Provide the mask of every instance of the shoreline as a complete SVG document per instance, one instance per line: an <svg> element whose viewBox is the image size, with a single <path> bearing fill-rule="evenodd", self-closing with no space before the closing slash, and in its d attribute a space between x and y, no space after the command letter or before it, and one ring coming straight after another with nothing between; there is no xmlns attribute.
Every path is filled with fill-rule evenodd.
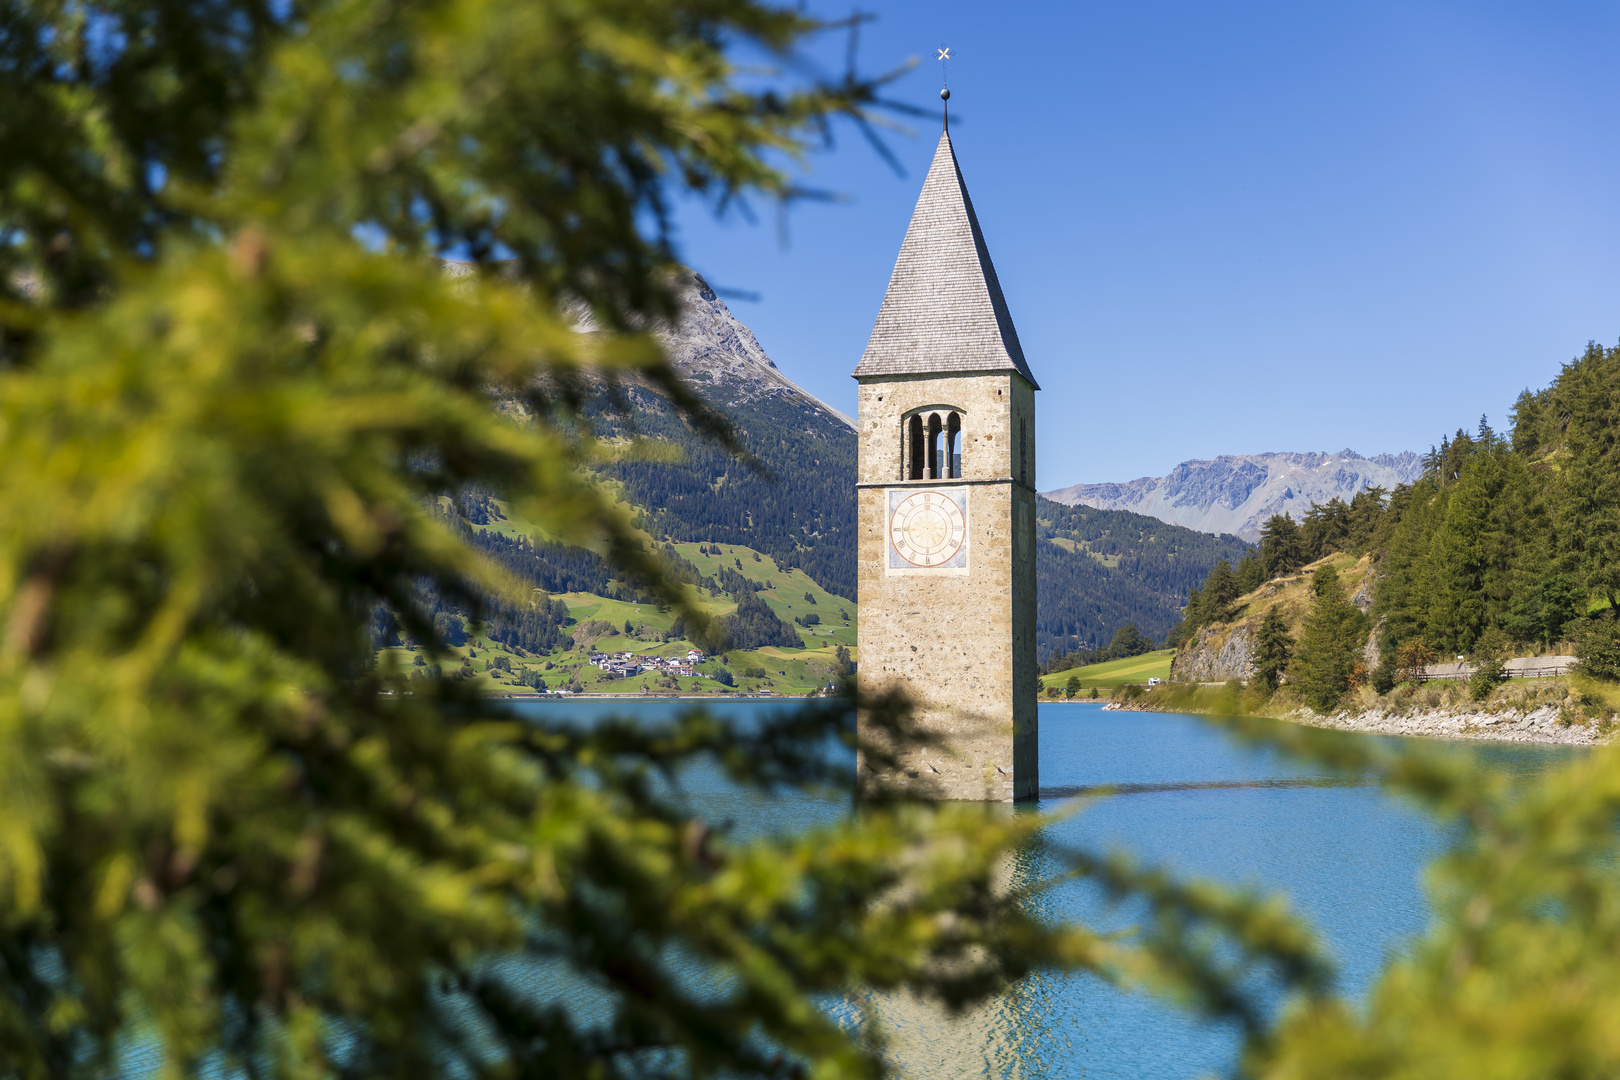
<svg viewBox="0 0 1620 1080"><path fill-rule="evenodd" d="M1279 718L1292 722L1322 728L1367 733L1505 742L1532 742L1557 745L1594 746L1608 742L1611 737L1601 732L1597 720L1565 726L1559 722L1560 710L1550 705L1529 711L1509 709L1493 714L1480 710L1436 708L1413 714L1391 714L1376 710L1355 713L1345 712L1322 717L1305 710Z"/></svg>
<svg viewBox="0 0 1620 1080"><path fill-rule="evenodd" d="M1305 707L1279 714L1262 714L1274 719L1307 726L1359 733L1482 741L1531 742L1558 745L1595 746L1608 743L1612 736L1601 731L1597 720L1565 726L1559 722L1560 709L1551 705L1531 710L1506 709L1493 713L1480 709L1452 708L1430 708L1407 713L1393 713L1382 710L1340 711L1324 717ZM1209 710L1171 707L1163 704L1146 705L1136 702L1110 702L1103 708L1114 711L1174 712L1197 715Z"/></svg>
<svg viewBox="0 0 1620 1080"><path fill-rule="evenodd" d="M1342 711L1323 716L1303 707L1284 713L1266 714L1269 718L1312 727L1358 733L1434 738L1581 746L1605 745L1613 735L1600 731L1597 720L1565 726L1559 722L1560 709L1551 705L1531 710L1505 709L1492 713L1482 709L1432 708L1403 713L1380 710ZM489 694L492 699L518 702L551 701L770 702L801 702L815 700L816 695L673 695L584 693L575 695L535 694ZM1074 699L1041 704L1100 705L1106 711L1162 712L1200 715L1210 710L1155 703L1105 701Z"/></svg>

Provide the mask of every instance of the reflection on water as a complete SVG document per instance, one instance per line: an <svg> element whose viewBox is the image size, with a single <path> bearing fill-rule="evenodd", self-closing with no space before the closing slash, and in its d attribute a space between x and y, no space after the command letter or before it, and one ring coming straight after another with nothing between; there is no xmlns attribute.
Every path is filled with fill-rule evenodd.
<svg viewBox="0 0 1620 1080"><path fill-rule="evenodd" d="M1046 1063L1085 1060L1087 986L1070 977L1037 971L994 999L952 1015L939 1005L907 994L865 994L838 1013L857 1023L856 1006L866 1006L880 1021L890 1058L903 1076L943 1080L989 1077L1019 1078L1049 1075ZM1050 874L1055 868L1029 851L1016 853L1008 865L1003 885L1019 888Z"/></svg>

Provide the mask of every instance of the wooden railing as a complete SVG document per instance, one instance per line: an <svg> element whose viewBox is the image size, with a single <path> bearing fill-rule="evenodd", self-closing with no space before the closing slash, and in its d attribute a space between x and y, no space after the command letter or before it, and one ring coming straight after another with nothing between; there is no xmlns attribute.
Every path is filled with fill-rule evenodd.
<svg viewBox="0 0 1620 1080"><path fill-rule="evenodd" d="M1508 662L1503 673L1505 678L1544 678L1568 674L1577 662L1575 656L1516 658ZM1474 664L1460 663L1429 665L1419 681L1453 680L1470 678L1475 672Z"/></svg>

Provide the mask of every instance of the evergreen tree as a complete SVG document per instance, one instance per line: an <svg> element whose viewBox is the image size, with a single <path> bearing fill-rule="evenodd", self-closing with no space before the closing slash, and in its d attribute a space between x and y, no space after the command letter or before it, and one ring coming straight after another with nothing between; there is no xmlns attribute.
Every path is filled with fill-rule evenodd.
<svg viewBox="0 0 1620 1080"><path fill-rule="evenodd" d="M1568 412L1568 448L1572 457L1559 476L1559 517L1562 563L1590 593L1608 600L1612 608L1620 609L1620 347L1607 350L1593 343L1581 358L1565 368L1558 381L1560 403Z"/></svg>
<svg viewBox="0 0 1620 1080"><path fill-rule="evenodd" d="M803 648L803 642L791 625L784 622L755 591L742 591L737 594L736 612L721 619L720 626L726 649L753 650L767 646Z"/></svg>
<svg viewBox="0 0 1620 1080"><path fill-rule="evenodd" d="M1492 503L1500 495L1505 477L1501 455L1488 452L1469 462L1451 489L1446 515L1433 537L1428 558L1429 609L1425 624L1429 638L1445 651L1468 652L1486 624L1488 612L1485 578L1493 568L1493 555L1500 555L1499 538L1493 535Z"/></svg>
<svg viewBox="0 0 1620 1080"><path fill-rule="evenodd" d="M1459 479L1466 464L1476 450L1476 440L1460 428L1450 438L1442 437L1438 448L1432 447L1424 459L1426 478L1432 479L1439 487L1445 488Z"/></svg>
<svg viewBox="0 0 1620 1080"><path fill-rule="evenodd" d="M1304 555L1299 527L1292 518L1284 514L1277 514L1269 518L1262 528L1259 559L1266 579L1271 580L1285 575L1308 562Z"/></svg>
<svg viewBox="0 0 1620 1080"><path fill-rule="evenodd" d="M1374 544L1387 511L1384 500L1389 493L1383 488L1369 487L1354 495L1349 505L1346 529L1345 550L1355 553L1365 551Z"/></svg>
<svg viewBox="0 0 1620 1080"><path fill-rule="evenodd" d="M1202 590L1192 586L1188 591L1186 607L1179 628L1179 642L1193 639L1199 629L1209 621L1212 616Z"/></svg>
<svg viewBox="0 0 1620 1080"><path fill-rule="evenodd" d="M1343 588L1336 568L1330 565L1319 568L1312 576L1310 587L1311 595L1317 599L1342 595Z"/></svg>
<svg viewBox="0 0 1620 1080"><path fill-rule="evenodd" d="M858 78L788 84L735 70L733 56L774 56L790 74L813 21L791 6L650 0L98 4L0 4L0 610L0 1073L21 1077L116 1075L133 1046L154 1076L612 1076L644 1071L747 1077L880 1075L880 1039L841 1027L820 1005L858 990L912 991L954 1007L996 992L1041 965L1118 970L1227 993L1220 969L1038 919L1002 872L1035 823L885 801L789 841L730 842L647 778L704 757L753 790L848 785L826 744L849 733L843 704L745 727L708 714L598 727L523 718L442 670L457 620L540 609L533 581L473 538L466 517L498 521L503 503L560 544L599 551L615 579L703 627L707 615L588 470L605 459L588 431L582 387L648 384L730 455L739 443L682 383L644 327L675 314L677 262L666 226L673 201L789 196L797 184L776 169L843 112L863 123L877 87ZM414 677L374 658L373 614L380 607L436 660ZM1204 922L1232 927L1232 941L1315 964L1310 948L1273 949L1242 927L1275 914L1233 897ZM528 980L559 958L596 997L584 1013L559 1007ZM875 762L912 742L902 710L874 701L867 714L893 741L861 748ZM438 256L464 255L453 279Z"/></svg>
<svg viewBox="0 0 1620 1080"><path fill-rule="evenodd" d="M1404 641L1427 635L1430 609L1431 577L1429 570L1429 559L1434 533L1445 519L1449 496L1432 476L1415 483L1406 495L1402 514L1382 555L1381 574L1371 615L1382 626L1380 648L1386 655Z"/></svg>
<svg viewBox="0 0 1620 1080"><path fill-rule="evenodd" d="M1580 614L1582 592L1577 590L1568 574L1553 571L1519 588L1512 597L1503 619L1503 627L1515 640L1549 646L1566 637L1566 629Z"/></svg>
<svg viewBox="0 0 1620 1080"><path fill-rule="evenodd" d="M1065 697L1069 699L1076 697L1082 687L1077 676L1071 675L1065 684Z"/></svg>
<svg viewBox="0 0 1620 1080"><path fill-rule="evenodd" d="M1235 574L1237 592L1238 596L1246 595L1264 583L1265 579L1257 552L1251 552L1244 555L1240 561Z"/></svg>
<svg viewBox="0 0 1620 1080"><path fill-rule="evenodd" d="M1512 409L1512 421L1511 443L1513 450L1531 460L1537 457L1544 441L1543 427L1547 410L1545 399L1540 395L1534 394L1527 388L1519 396Z"/></svg>
<svg viewBox="0 0 1620 1080"><path fill-rule="evenodd" d="M1142 635L1134 624L1127 624L1116 631L1108 649L1109 659L1123 659L1143 654L1153 650L1153 642Z"/></svg>
<svg viewBox="0 0 1620 1080"><path fill-rule="evenodd" d="M1351 509L1342 499L1335 497L1324 504L1312 504L1307 511L1299 533L1303 562L1310 562L1332 553L1350 551Z"/></svg>
<svg viewBox="0 0 1620 1080"><path fill-rule="evenodd" d="M1203 594L1213 614L1217 617L1231 605L1239 595L1238 584L1229 561L1223 558L1212 569L1205 583Z"/></svg>
<svg viewBox="0 0 1620 1080"><path fill-rule="evenodd" d="M1255 676L1269 692L1276 689L1291 659L1293 642L1279 608L1272 606L1262 621L1257 634L1253 657Z"/></svg>
<svg viewBox="0 0 1620 1080"><path fill-rule="evenodd" d="M1367 630L1367 618L1346 599L1336 571L1330 566L1319 569L1313 577L1312 588L1316 598L1304 626L1298 652L1289 670L1290 681L1298 685L1305 702L1320 712L1330 711L1350 688Z"/></svg>

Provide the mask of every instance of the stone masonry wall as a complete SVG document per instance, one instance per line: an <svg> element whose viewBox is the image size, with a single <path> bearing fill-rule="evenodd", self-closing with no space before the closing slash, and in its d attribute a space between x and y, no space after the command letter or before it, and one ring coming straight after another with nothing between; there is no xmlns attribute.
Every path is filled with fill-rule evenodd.
<svg viewBox="0 0 1620 1080"><path fill-rule="evenodd" d="M1008 372L972 376L906 377L864 382L860 389L859 538L859 678L863 690L874 692L898 685L912 697L922 723L946 736L949 749L916 752L892 782L923 785L944 798L999 802L1035 796L1037 790L1034 619L1034 493L1016 480L1018 418L1033 442L1033 394L1021 378ZM969 488L967 573L889 574L888 570L888 487ZM901 481L903 422L908 413L927 405L956 410L963 419L963 477L959 480Z"/></svg>

